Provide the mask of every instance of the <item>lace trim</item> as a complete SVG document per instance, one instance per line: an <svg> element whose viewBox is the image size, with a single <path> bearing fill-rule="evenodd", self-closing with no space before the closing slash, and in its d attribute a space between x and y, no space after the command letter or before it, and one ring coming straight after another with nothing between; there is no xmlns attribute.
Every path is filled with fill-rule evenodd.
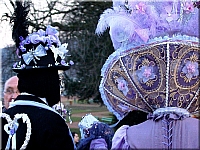
<svg viewBox="0 0 200 150"><path fill-rule="evenodd" d="M191 117L190 113L185 109L176 107L167 107L165 108L160 108L154 111L153 114L149 114L148 117L148 119L158 120L162 118L167 119L177 120L181 120L185 118Z"/></svg>
<svg viewBox="0 0 200 150"><path fill-rule="evenodd" d="M169 113L173 113L183 115L181 114L188 116L189 118L190 114L186 109L175 107L167 107L165 108L160 108L154 111L153 114L154 115L162 114L165 113L163 114Z"/></svg>

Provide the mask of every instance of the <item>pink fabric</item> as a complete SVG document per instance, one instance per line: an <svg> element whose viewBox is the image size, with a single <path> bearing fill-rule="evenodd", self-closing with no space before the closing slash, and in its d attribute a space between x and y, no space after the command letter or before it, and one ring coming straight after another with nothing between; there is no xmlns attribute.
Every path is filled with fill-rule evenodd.
<svg viewBox="0 0 200 150"><path fill-rule="evenodd" d="M112 145L111 149L115 150L117 149L121 149L126 150L130 147L129 146L127 142L127 135L126 137L127 130L129 127L128 125L124 125L118 129L115 133L112 141Z"/></svg>
<svg viewBox="0 0 200 150"><path fill-rule="evenodd" d="M93 140L92 141L90 145L90 150L108 150L106 141L102 138Z"/></svg>
<svg viewBox="0 0 200 150"><path fill-rule="evenodd" d="M128 145L133 149L167 149L167 145L163 143L168 143L166 138L162 135L166 135L165 124L162 120L156 121L158 122L152 120L148 120L140 124L129 127L127 126L123 126L117 130L114 136L113 141L112 149L127 149ZM170 123L172 143L171 146L172 149L199 149L199 120L194 118L187 118L183 120L175 120Z"/></svg>

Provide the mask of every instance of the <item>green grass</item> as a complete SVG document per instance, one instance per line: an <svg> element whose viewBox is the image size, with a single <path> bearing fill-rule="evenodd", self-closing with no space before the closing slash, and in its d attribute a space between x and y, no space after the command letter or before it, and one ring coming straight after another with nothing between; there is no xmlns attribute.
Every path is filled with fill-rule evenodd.
<svg viewBox="0 0 200 150"><path fill-rule="evenodd" d="M91 107L87 106L74 106L72 105L67 107L69 108L67 109L71 108L71 120L74 122L80 122L83 116L77 117L72 115L75 114L79 114L81 113L86 114L96 112L100 112L107 111L108 113L104 115L108 117L108 116L112 116L112 114L108 111L106 107L95 107L89 106ZM66 122L69 123L69 119L67 115L66 118ZM98 117L100 116L94 116L99 118L96 119L100 120L101 118Z"/></svg>
<svg viewBox="0 0 200 150"><path fill-rule="evenodd" d="M73 113L71 117L72 122L80 122L82 118L83 117L73 117ZM108 114L108 116L105 115L105 117L113 118L114 119L112 115L113 114ZM101 119L101 117L97 116L93 116L96 117L99 121L103 121ZM66 120L66 122L69 123L69 119L67 115Z"/></svg>
<svg viewBox="0 0 200 150"><path fill-rule="evenodd" d="M75 117L71 116L72 123L73 122L80 122L81 121L81 117ZM69 123L69 119L67 115L66 120L66 122Z"/></svg>
<svg viewBox="0 0 200 150"><path fill-rule="evenodd" d="M75 106L71 105L73 106L68 106L68 110L70 107L71 109L72 116L74 114L83 113L87 113L85 114L89 113L96 112L108 111L109 112L107 108L105 107L95 107L89 106L91 107L83 106Z"/></svg>
<svg viewBox="0 0 200 150"><path fill-rule="evenodd" d="M81 110L79 109L72 109L71 113L72 111L72 114L84 113L87 112L85 113L90 112L92 112L90 111L94 112L94 110L90 109Z"/></svg>
<svg viewBox="0 0 200 150"><path fill-rule="evenodd" d="M71 118L72 122L80 122L83 116L79 116L81 114L89 114L89 113L93 114L95 112L105 112L103 116L102 115L98 116L97 114L93 115L100 121L102 121L101 118L104 117L113 118L113 121L110 123L108 124L112 124L116 122L115 121L113 114L109 112L106 106L94 105L90 104L88 105L83 104L85 105L75 105L71 104L73 105L67 105L67 108L70 109L71 109ZM79 128L73 128L75 129L71 128L73 129L70 128L72 132L74 131L78 133L80 133ZM66 116L66 122L68 125L69 121L68 116ZM79 115L75 115L75 114L79 114Z"/></svg>

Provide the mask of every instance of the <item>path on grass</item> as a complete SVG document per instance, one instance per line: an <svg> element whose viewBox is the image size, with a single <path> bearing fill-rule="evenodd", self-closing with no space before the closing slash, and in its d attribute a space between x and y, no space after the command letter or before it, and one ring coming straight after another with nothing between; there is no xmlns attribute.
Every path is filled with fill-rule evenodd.
<svg viewBox="0 0 200 150"><path fill-rule="evenodd" d="M107 111L105 112L92 112L91 114L94 116L96 116L100 118L103 117L108 116L108 112ZM70 129L71 128L79 128L78 125L79 122L72 122L72 124L68 123L67 123ZM76 117L80 117L85 116L86 113L80 113L78 114L72 114L72 116Z"/></svg>
<svg viewBox="0 0 200 150"><path fill-rule="evenodd" d="M110 113L106 107L105 106L101 106L97 104L86 104L72 103L71 106L68 102L64 102L67 106L67 107L72 109L72 117L81 117L85 116L85 115L90 113L94 116L100 118L104 117L108 117ZM73 120L72 118L72 123L71 125L68 121L67 123L70 129L71 128L79 128L78 125L78 123L81 121L76 122L78 121L73 121ZM73 115L73 109L80 110L80 113L74 113Z"/></svg>

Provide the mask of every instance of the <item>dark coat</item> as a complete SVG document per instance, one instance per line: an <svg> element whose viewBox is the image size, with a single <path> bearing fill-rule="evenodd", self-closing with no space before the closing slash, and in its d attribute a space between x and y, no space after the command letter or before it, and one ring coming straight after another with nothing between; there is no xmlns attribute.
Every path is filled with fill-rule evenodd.
<svg viewBox="0 0 200 150"><path fill-rule="evenodd" d="M70 131L63 118L58 114L52 111L42 108L36 106L22 105L18 105L11 108L10 108L3 113L5 113L10 115L11 119L13 119L15 114L19 114L23 113L27 114L30 120L32 129L31 132L30 140L27 146L27 149L40 150L38 149L45 150L60 150L65 149L70 150L74 149L74 145L72 139ZM19 126L16 133L16 143L17 149L20 149L25 139L26 129L26 123L22 123L22 119L18 119ZM43 103L45 103L35 96L25 95L19 95L15 101L22 100L37 101L35 102ZM8 138L8 134L4 131L3 127L4 125L7 121L4 119L2 119L2 149L5 149Z"/></svg>

